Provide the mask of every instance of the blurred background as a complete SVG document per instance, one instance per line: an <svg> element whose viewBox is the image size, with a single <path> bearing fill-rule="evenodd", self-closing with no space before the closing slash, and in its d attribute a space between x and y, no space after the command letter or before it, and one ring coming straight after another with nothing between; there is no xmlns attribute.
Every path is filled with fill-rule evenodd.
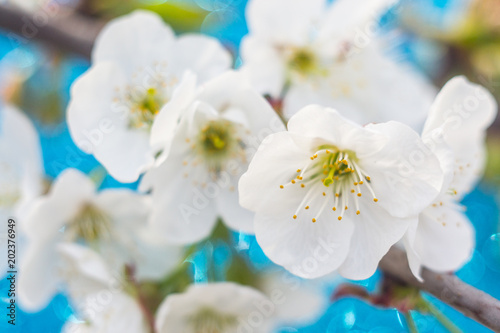
<svg viewBox="0 0 500 333"><path fill-rule="evenodd" d="M46 176L49 181L69 166L90 173L104 173L94 158L81 152L72 142L64 119L71 83L89 67L88 57L92 40L106 21L140 8L156 11L178 33L197 31L218 38L234 55L236 68L242 63L238 55L239 42L247 32L244 13L246 0L38 0L0 0L0 100L17 105L33 120L41 138ZM486 87L499 99L500 95L500 0L405 0L384 16L381 22L393 47L386 52L400 61L409 61L440 87L452 76L462 74ZM489 157L485 177L477 189L464 199L468 215L476 228L476 249L470 262L457 273L460 278L500 299L500 252L499 193L500 177L500 124L498 119L489 131L488 142ZM300 327L286 327L281 332L407 332L405 319L397 310L378 308L354 298L344 298L331 305L320 321ZM39 313L18 313L18 322L14 330L4 320L0 320L0 332L59 332L64 321L72 316L73 310L64 295L58 295L47 308ZM492 332L429 296L429 300L465 332ZM267 260L252 237L245 237L247 255L253 262L256 270L264 268ZM420 332L447 332L432 316L416 314L415 318ZM355 283L374 291L381 275L376 274L372 279ZM125 186L106 175L101 187L114 187ZM0 282L0 300L6 293L7 281L3 278ZM54 27L66 32L73 42L68 42L67 34L59 34ZM25 12L19 17L19 7ZM324 293L333 293L332 288Z"/></svg>

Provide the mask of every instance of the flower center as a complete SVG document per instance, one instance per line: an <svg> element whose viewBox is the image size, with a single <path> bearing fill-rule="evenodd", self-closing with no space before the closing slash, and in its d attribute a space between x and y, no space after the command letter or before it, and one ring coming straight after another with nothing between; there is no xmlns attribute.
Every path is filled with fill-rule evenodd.
<svg viewBox="0 0 500 333"><path fill-rule="evenodd" d="M155 117L158 113L163 105L167 102L167 99L160 95L157 88L149 88L140 96L136 96L135 99L131 96L131 111L129 119L129 126L132 128L144 128L149 130L153 122Z"/></svg>
<svg viewBox="0 0 500 333"><path fill-rule="evenodd" d="M101 210L94 205L90 204L85 204L81 209L77 216L70 222L70 226L74 232L74 234L77 239L81 239L89 243L110 235L110 218Z"/></svg>
<svg viewBox="0 0 500 333"><path fill-rule="evenodd" d="M138 71L133 74L130 84L124 87L118 87L116 90L117 95L115 101L120 109L124 106L128 109L127 115L129 128L150 130L155 117L161 109L168 101L178 82L176 78L169 75L166 70L167 64L156 64L154 69L143 69Z"/></svg>
<svg viewBox="0 0 500 333"><path fill-rule="evenodd" d="M228 329L233 327L237 322L235 316L221 314L209 308L202 308L198 313L191 317L189 319L193 329L193 332L200 333L219 333L228 332Z"/></svg>
<svg viewBox="0 0 500 333"><path fill-rule="evenodd" d="M210 120L203 126L194 141L195 142L191 147L194 153L193 157L198 160L206 166L210 172L219 173L225 166L229 159L233 159L244 158L244 145L240 137L239 133L241 129L239 125L224 119ZM194 165L199 164L195 160ZM189 142L192 140L188 139L185 141Z"/></svg>
<svg viewBox="0 0 500 333"><path fill-rule="evenodd" d="M326 73L325 69L322 68L318 58L314 53L314 52L306 48L300 48L298 49L289 49L284 51L287 62L288 69L290 73L290 79L293 80L297 78L302 78L307 76L327 74Z"/></svg>
<svg viewBox="0 0 500 333"><path fill-rule="evenodd" d="M370 184L372 180L368 174L360 167L358 158L354 152L346 150L342 151L333 146L320 146L314 155L310 157L310 162L301 169L297 170L298 175L294 178L288 184L280 185L280 189L285 189L289 186L299 186L305 190L304 197L292 218L296 219L302 209L308 210L314 208L313 203L320 203L316 215L311 221L315 223L329 203L333 212L340 211L338 221L342 219L351 202L355 202L356 214L360 215L359 202L365 189L370 193L374 202L379 202ZM323 199L317 200L318 196Z"/></svg>

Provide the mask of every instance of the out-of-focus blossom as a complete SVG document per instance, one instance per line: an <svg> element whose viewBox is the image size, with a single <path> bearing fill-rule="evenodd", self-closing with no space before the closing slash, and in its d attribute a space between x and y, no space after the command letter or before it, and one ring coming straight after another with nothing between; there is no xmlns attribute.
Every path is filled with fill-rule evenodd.
<svg viewBox="0 0 500 333"><path fill-rule="evenodd" d="M43 190L43 170L41 150L38 134L28 118L22 112L10 105L0 104L0 218L6 223L9 218L14 218L16 222L16 229L19 233L17 239L21 239L26 208ZM5 227L0 233L0 253L7 259L7 230ZM4 273L7 263L4 259L0 265L0 272Z"/></svg>
<svg viewBox="0 0 500 333"><path fill-rule="evenodd" d="M170 242L183 244L196 242L208 236L215 225L218 215L232 229L253 234L253 213L241 207L238 202L238 179L246 169L259 144L268 134L285 129L281 121L268 103L250 85L240 73L228 72L202 86L199 92L178 96L182 101L172 100L172 103L185 104L185 110L176 131L168 157L158 166L147 172L141 182L141 190L152 190L153 208L151 219L152 227ZM164 127L154 122L152 136L161 141L161 135L165 133ZM161 112L156 121L161 122L163 116ZM185 96L195 96L191 101Z"/></svg>
<svg viewBox="0 0 500 333"><path fill-rule="evenodd" d="M71 99L68 111L68 124L75 143L85 152L93 154L114 178L122 182L133 182L153 164L157 150L150 146L149 134L154 118L165 107L171 114L172 122L177 123L179 110L168 106L187 69L193 71L202 83L229 68L231 64L231 56L215 39L197 34L189 34L176 38L172 30L155 14L144 11L137 11L109 23L98 36L92 55L92 67L75 82L71 90Z"/></svg>
<svg viewBox="0 0 500 333"><path fill-rule="evenodd" d="M68 321L62 329L64 333L88 333L92 332L113 333L143 333L148 331L143 314L137 300L130 293L126 293L126 283L118 272L112 272L101 257L97 253L90 249L77 244L65 243L59 247L61 259L65 266L65 276L68 286L68 290L76 310L77 321Z"/></svg>
<svg viewBox="0 0 500 333"><path fill-rule="evenodd" d="M29 203L42 192L43 184L43 170L40 143L37 132L29 120L21 111L10 105L0 105L0 184L0 212L3 217L16 217L21 215Z"/></svg>
<svg viewBox="0 0 500 333"><path fill-rule="evenodd" d="M283 112L287 118L306 105L316 103L338 109L349 119L362 123L398 120L412 126L420 126L435 94L433 86L408 66L397 63L384 54L383 47L375 31L381 14L396 2L392 0L361 1L338 0L329 5L326 0L252 0L247 10L247 16L250 32L242 44L243 71L250 77L260 92L269 94L274 97L284 97Z"/></svg>
<svg viewBox="0 0 500 333"><path fill-rule="evenodd" d="M157 279L162 277L179 262L180 249L168 245L160 246L153 242L146 230L145 226L150 210L149 198L126 189L108 189L97 193L93 182L83 174L74 169L67 169L56 179L49 193L33 202L26 217L26 232L30 242L22 268L25 273L21 275L19 285L20 295L27 308L42 308L56 292L61 282L65 267L59 259L58 251L61 244L72 242L82 243L102 254L111 268L117 271L123 270L125 264L135 267L139 279Z"/></svg>
<svg viewBox="0 0 500 333"><path fill-rule="evenodd" d="M405 243L411 267L415 275L419 276L421 266L425 266L435 271L442 272L457 270L469 259L474 247L474 228L464 213L464 209L459 203L462 198L473 189L483 172L485 160L485 142L486 130L496 117L497 107L495 99L484 87L471 83L465 77L455 77L444 86L432 106L422 134L423 141L440 159L441 167L445 173L445 180L440 194L432 204L421 213L417 223L413 224L405 238Z"/></svg>
<svg viewBox="0 0 500 333"><path fill-rule="evenodd" d="M291 118L288 124L288 131L271 135L264 141L251 162L247 172L240 179L240 202L242 206L256 212L255 231L258 243L269 258L294 274L306 278L317 278L338 269L342 276L353 279L366 279L374 273L380 260L394 243L400 240L418 214L436 198L442 185L443 177L437 158L424 145L418 134L407 126L397 122L372 124L362 127L344 118L336 111L318 106L308 106ZM412 154L416 149L425 151L421 163L412 164Z"/></svg>
<svg viewBox="0 0 500 333"><path fill-rule="evenodd" d="M320 284L315 280L304 280L295 276L284 270L280 269L272 272L262 272L259 285L259 289L269 298L278 296L284 300L275 305L275 314L271 320L276 328L282 325L287 325L296 326L314 322L322 315L326 308L329 300L328 295Z"/></svg>
<svg viewBox="0 0 500 333"><path fill-rule="evenodd" d="M263 333L270 332L269 321L274 315L276 302L281 302L282 298L269 299L255 289L228 282L193 285L184 293L169 295L160 306L156 315L156 328L158 333L179 332L191 333L204 332L258 332Z"/></svg>

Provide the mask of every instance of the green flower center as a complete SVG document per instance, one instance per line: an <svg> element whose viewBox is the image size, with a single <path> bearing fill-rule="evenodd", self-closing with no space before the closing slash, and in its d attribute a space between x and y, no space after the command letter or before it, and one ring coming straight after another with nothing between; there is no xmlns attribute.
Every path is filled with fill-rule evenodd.
<svg viewBox="0 0 500 333"><path fill-rule="evenodd" d="M208 308L203 308L197 313L193 316L188 319L194 332L199 333L218 333L229 332L229 329L234 327L237 323L235 316L231 315L225 315L217 312L212 309Z"/></svg>
<svg viewBox="0 0 500 333"><path fill-rule="evenodd" d="M131 113L129 122L129 126L133 128L145 128L149 130L153 122L155 117L167 100L161 96L156 88L149 88L139 99L132 104Z"/></svg>
<svg viewBox="0 0 500 333"><path fill-rule="evenodd" d="M379 202L370 184L372 180L368 174L361 168L359 160L354 152L347 150L340 150L334 146L323 145L318 148L314 155L310 157L310 162L306 164L303 168L297 170L298 175L285 185L280 185L280 189L285 189L289 186L298 186L304 189L304 197L292 218L296 219L302 209L309 210L319 202L319 208L311 222L316 222L318 217L322 214L325 208L330 205L333 212L339 210L340 214L338 220L342 219L346 211L349 207L349 203L354 201L356 215L360 214L359 201L364 188L373 196L373 202Z"/></svg>
<svg viewBox="0 0 500 333"><path fill-rule="evenodd" d="M217 173L223 168L225 163L231 158L242 157L242 141L238 135L239 127L230 121L222 119L223 120L214 120L210 121L203 126L196 139L196 144L192 146L197 156L201 157L202 161L208 166L210 170Z"/></svg>
<svg viewBox="0 0 500 333"><path fill-rule="evenodd" d="M308 74L314 72L317 67L317 60L315 55L310 50L306 49L299 49L294 52L290 56L288 64L290 69L299 73L304 74Z"/></svg>
<svg viewBox="0 0 500 333"><path fill-rule="evenodd" d="M101 239L110 235L110 219L105 213L94 205L90 204L85 204L81 209L77 216L70 222L70 227L73 229L77 239L81 239L89 243Z"/></svg>

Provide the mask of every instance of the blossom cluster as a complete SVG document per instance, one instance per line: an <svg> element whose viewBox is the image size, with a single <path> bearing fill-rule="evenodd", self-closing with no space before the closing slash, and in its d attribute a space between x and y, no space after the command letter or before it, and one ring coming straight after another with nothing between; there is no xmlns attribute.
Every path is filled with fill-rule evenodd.
<svg viewBox="0 0 500 333"><path fill-rule="evenodd" d="M452 78L440 91L407 64L399 63L384 51L384 39L373 31L382 14L396 4L393 0L362 1L358 0L250 0L247 10L248 33L241 46L242 66L234 70L232 55L218 40L199 34L176 35L154 12L137 11L109 22L95 41L90 68L73 83L66 119L74 143L85 153L93 155L113 178L123 183L138 183L137 191L123 188L101 189L92 178L75 169L64 170L43 194L41 151L34 128L22 114L12 107L2 107L0 213L19 217L27 247L23 256L19 287L22 306L32 310L42 309L62 288L76 306L78 318L65 325L66 332L272 332L279 323L310 320L320 314L324 301L319 282L339 275L356 281L373 276L379 263L392 246L405 248L412 273L419 279L422 267L441 272L455 271L468 261L474 246L474 230L459 201L477 184L484 168L486 130L496 117L497 105L489 91L461 76ZM208 283L178 287L180 267L191 258L186 252L210 237L220 226L236 235L253 234L266 256L276 265L271 272L259 272L258 284L248 285L214 279ZM160 285L153 293L145 294L148 284Z"/></svg>

